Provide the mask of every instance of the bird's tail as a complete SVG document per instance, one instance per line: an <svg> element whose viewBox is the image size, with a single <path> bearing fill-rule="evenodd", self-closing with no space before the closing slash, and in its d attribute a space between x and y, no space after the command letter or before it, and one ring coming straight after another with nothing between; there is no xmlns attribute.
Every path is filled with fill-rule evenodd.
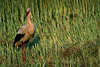
<svg viewBox="0 0 100 67"><path fill-rule="evenodd" d="M13 47L21 47L21 42L15 42L17 43L13 43Z"/></svg>

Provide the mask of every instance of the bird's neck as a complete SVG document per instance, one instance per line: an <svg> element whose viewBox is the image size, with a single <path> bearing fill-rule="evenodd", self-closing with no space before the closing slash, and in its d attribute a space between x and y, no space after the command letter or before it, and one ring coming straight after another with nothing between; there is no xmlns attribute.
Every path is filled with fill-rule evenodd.
<svg viewBox="0 0 100 67"><path fill-rule="evenodd" d="M27 17L27 24L31 24L31 22L30 17Z"/></svg>

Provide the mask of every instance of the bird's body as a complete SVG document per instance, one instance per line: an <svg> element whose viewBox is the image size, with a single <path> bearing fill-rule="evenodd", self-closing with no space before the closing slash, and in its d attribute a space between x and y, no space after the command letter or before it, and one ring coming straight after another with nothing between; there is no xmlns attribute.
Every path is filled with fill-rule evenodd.
<svg viewBox="0 0 100 67"><path fill-rule="evenodd" d="M18 32L15 38L13 46L16 47L21 46L22 48L22 56L24 63L26 59L25 56L25 43L27 43L34 35L35 31L34 26L31 22L30 17L31 19L31 15L30 8L28 8L26 13L27 19L27 24L22 26L18 31Z"/></svg>
<svg viewBox="0 0 100 67"><path fill-rule="evenodd" d="M27 24L22 26L20 29L19 29L14 41L14 46L18 47L19 46L23 43L25 43L29 41L31 39L35 32L34 27L34 26L31 22L30 18L30 14L28 14L27 17ZM27 12L29 12L28 10Z"/></svg>

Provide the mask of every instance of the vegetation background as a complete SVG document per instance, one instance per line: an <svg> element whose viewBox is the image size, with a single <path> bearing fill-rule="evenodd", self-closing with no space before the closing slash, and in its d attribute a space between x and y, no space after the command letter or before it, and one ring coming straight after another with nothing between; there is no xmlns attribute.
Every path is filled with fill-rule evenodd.
<svg viewBox="0 0 100 67"><path fill-rule="evenodd" d="M100 67L100 21L100 0L0 0L0 67ZM13 48L13 42L19 28L24 24L26 24L26 20L24 18L27 7L32 9L31 15L32 13L31 20L32 22L35 26L36 30L35 37L29 42L31 43L26 44L26 64L23 63L22 58L22 52L20 48Z"/></svg>

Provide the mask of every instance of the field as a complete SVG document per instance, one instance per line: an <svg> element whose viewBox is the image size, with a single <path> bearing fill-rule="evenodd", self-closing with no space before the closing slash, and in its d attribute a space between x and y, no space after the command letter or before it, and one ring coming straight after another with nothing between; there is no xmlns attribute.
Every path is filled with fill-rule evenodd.
<svg viewBox="0 0 100 67"><path fill-rule="evenodd" d="M0 67L100 67L100 0L0 0ZM25 49L26 47L26 62L24 65L22 58L22 51L20 47L18 48L13 48L13 42L19 28L24 24L26 24L26 20L24 17L26 13L25 13L27 8L31 8L32 9L31 14L31 20L34 25L36 30L34 38L32 38L30 42L26 44Z"/></svg>

